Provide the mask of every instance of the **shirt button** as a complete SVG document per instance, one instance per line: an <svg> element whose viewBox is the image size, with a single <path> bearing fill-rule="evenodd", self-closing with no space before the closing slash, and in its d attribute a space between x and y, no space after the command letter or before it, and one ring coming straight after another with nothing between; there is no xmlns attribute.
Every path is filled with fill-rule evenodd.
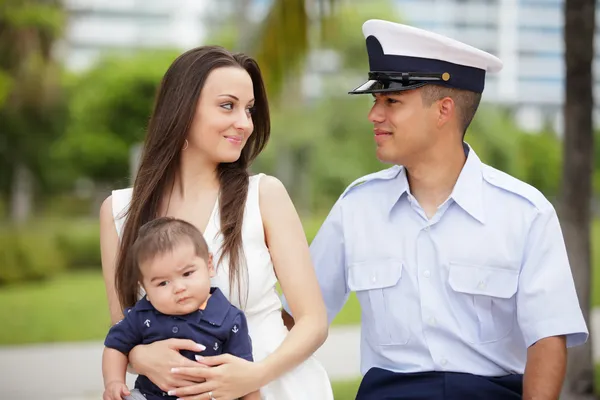
<svg viewBox="0 0 600 400"><path fill-rule="evenodd" d="M447 364L447 360L444 358L440 360L440 364L443 366L445 366Z"/></svg>
<svg viewBox="0 0 600 400"><path fill-rule="evenodd" d="M427 278L431 277L430 276L430 272L431 271L428 270L424 271L423 275Z"/></svg>
<svg viewBox="0 0 600 400"><path fill-rule="evenodd" d="M428 225L423 229L427 232L431 231L430 230L430 226Z"/></svg>
<svg viewBox="0 0 600 400"><path fill-rule="evenodd" d="M435 317L430 317L429 320L430 325L434 326L436 325L436 321Z"/></svg>
<svg viewBox="0 0 600 400"><path fill-rule="evenodd" d="M375 283L377 279L376 280L376 276L372 276L372 282Z"/></svg>
<svg viewBox="0 0 600 400"><path fill-rule="evenodd" d="M484 287L486 286L484 281L480 281L478 285L478 288L482 289L486 288Z"/></svg>
<svg viewBox="0 0 600 400"><path fill-rule="evenodd" d="M172 332L176 334L177 332L178 334L178 330L179 330L177 326L173 326L172 331Z"/></svg>

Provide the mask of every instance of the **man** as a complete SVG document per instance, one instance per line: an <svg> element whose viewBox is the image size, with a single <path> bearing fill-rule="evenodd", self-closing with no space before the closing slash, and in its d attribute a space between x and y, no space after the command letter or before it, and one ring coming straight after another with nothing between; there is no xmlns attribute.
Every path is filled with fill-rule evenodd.
<svg viewBox="0 0 600 400"><path fill-rule="evenodd" d="M310 247L331 323L352 290L356 292L362 308L361 341L361 371L364 375L357 398L361 400L402 399L558 399L566 368L566 348L586 342L588 333L576 295L559 222L552 204L535 188L482 163L473 150L462 140L478 107L487 72L498 72L503 63L492 55L446 37L408 26L372 19L363 25L370 65L369 81L350 93L371 93L375 102L368 116L373 125L378 159L395 166L359 179L340 196Z"/></svg>

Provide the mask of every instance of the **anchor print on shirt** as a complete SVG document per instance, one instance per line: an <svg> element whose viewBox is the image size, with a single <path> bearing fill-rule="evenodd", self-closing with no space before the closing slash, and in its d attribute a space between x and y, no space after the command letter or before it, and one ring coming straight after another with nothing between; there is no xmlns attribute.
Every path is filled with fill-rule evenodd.
<svg viewBox="0 0 600 400"><path fill-rule="evenodd" d="M234 325L232 329L233 334L234 333L237 333L239 330L237 326L238 325Z"/></svg>
<svg viewBox="0 0 600 400"><path fill-rule="evenodd" d="M144 322L144 326L145 324L147 327L151 327L150 326L151 321L148 319L147 318Z"/></svg>
<svg viewBox="0 0 600 400"><path fill-rule="evenodd" d="M213 347L214 350L217 351L219 347L218 343L216 341Z"/></svg>

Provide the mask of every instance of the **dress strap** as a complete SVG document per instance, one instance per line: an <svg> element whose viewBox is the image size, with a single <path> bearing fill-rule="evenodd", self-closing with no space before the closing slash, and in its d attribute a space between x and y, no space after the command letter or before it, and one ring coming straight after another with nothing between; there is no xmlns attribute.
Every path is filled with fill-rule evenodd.
<svg viewBox="0 0 600 400"><path fill-rule="evenodd" d="M119 238L121 237L124 225L131 200L132 196L133 188L125 188L127 189L113 190L112 193L112 209L115 225Z"/></svg>

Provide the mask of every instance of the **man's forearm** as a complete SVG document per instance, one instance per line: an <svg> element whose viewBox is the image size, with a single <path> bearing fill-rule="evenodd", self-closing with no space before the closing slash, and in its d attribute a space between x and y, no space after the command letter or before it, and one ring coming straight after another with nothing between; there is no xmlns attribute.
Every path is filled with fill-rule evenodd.
<svg viewBox="0 0 600 400"><path fill-rule="evenodd" d="M567 358L566 341L564 336L544 338L528 348L526 366L524 378L523 397L524 400L554 400L559 398L565 375Z"/></svg>

